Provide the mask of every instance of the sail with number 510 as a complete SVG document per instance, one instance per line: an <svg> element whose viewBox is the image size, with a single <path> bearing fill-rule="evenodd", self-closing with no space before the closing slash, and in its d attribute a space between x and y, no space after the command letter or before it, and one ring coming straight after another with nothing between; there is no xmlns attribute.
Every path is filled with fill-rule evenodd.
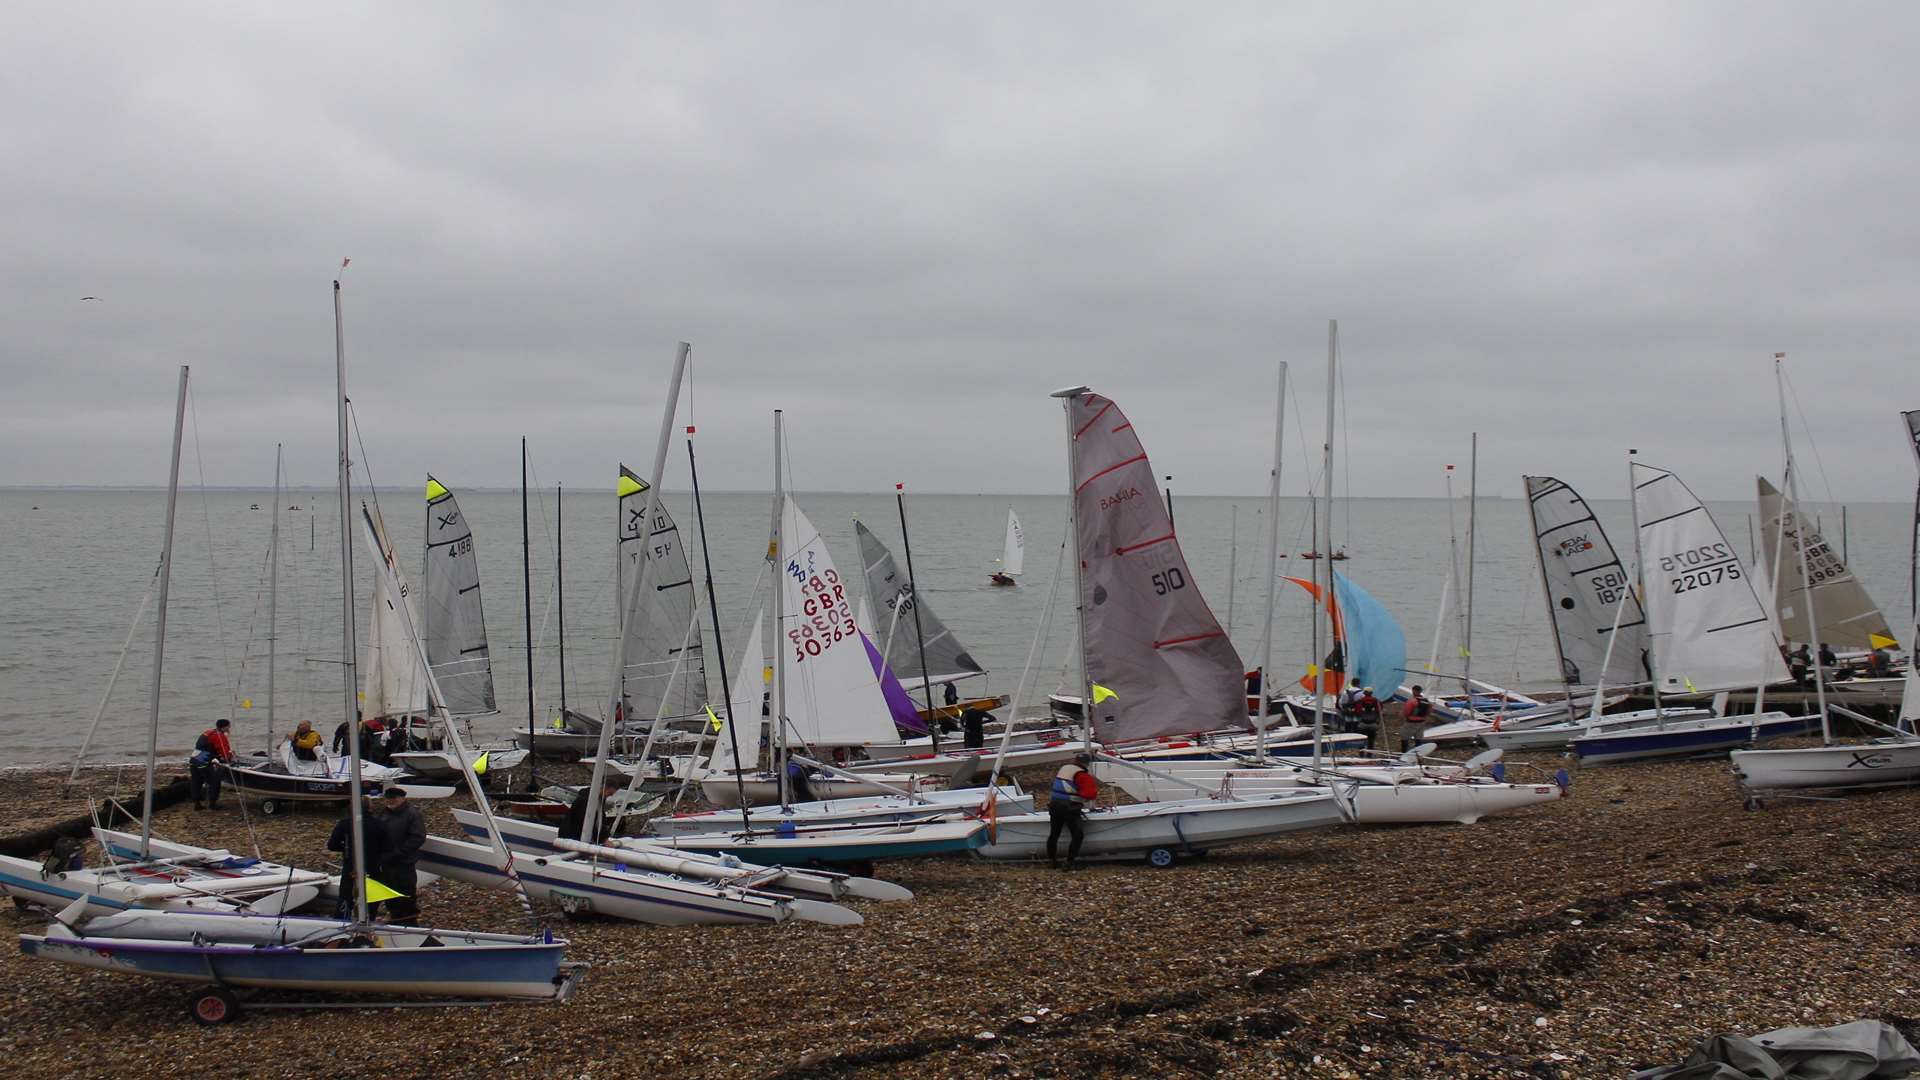
<svg viewBox="0 0 1920 1080"><path fill-rule="evenodd" d="M1094 737L1106 743L1247 725L1243 662L1203 596L1182 552L1170 516L1160 498L1152 466L1131 424L1114 401L1083 389L1064 393L1071 443L1074 522L1081 569L1081 629L1087 680L1098 687L1090 704Z"/></svg>

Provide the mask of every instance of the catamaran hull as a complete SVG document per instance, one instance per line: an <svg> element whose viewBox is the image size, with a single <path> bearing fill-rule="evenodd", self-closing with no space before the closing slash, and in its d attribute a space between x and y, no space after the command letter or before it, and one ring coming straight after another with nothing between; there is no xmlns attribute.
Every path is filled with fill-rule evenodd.
<svg viewBox="0 0 1920 1080"><path fill-rule="evenodd" d="M987 842L987 824L972 820L959 822L906 823L876 826L803 828L787 837L777 831L757 832L750 837L737 833L663 836L656 841L662 846L712 855L729 855L761 865L858 864L884 860L933 856L974 850Z"/></svg>
<svg viewBox="0 0 1920 1080"><path fill-rule="evenodd" d="M1920 783L1920 742L1886 739L1863 744L1841 745L1796 749L1736 750L1731 755L1735 774L1743 788L1753 793L1781 790L1900 786Z"/></svg>
<svg viewBox="0 0 1920 1080"><path fill-rule="evenodd" d="M423 777L431 779L451 779L463 775L456 751L447 750L411 751L395 753L391 758L393 763ZM516 747L512 749L496 748L469 750L465 756L468 764L472 766L484 754L488 773L512 769L523 763L530 753L526 749Z"/></svg>
<svg viewBox="0 0 1920 1080"><path fill-rule="evenodd" d="M171 981L262 989L445 997L543 1000L557 998L565 981L560 969L565 943L500 946L444 945L427 954L415 949L350 948L300 948L280 946L206 945L160 940L21 935L21 950L29 957Z"/></svg>
<svg viewBox="0 0 1920 1080"><path fill-rule="evenodd" d="M626 872L609 863L566 857L512 852L513 870L530 897L573 913L592 913L656 925L774 925L791 916L793 908L776 898L678 880L666 875ZM440 875L495 889L512 888L494 848L430 835L421 851L420 866Z"/></svg>
<svg viewBox="0 0 1920 1080"><path fill-rule="evenodd" d="M970 769L983 778L992 770L997 750L978 750L917 757L888 759L852 767L848 770L855 773L886 772L952 779L963 771ZM1084 749L1083 744L1063 741L1052 745L1008 749L1002 772L1026 768L1058 766L1071 760Z"/></svg>
<svg viewBox="0 0 1920 1080"><path fill-rule="evenodd" d="M1580 737L1571 741L1572 750L1583 764L1604 764L1656 758L1710 754L1741 748L1751 743L1779 737L1803 734L1819 723L1819 716L1788 716L1773 714L1777 718L1755 721L1752 717L1719 717L1658 727Z"/></svg>
<svg viewBox="0 0 1920 1080"><path fill-rule="evenodd" d="M1487 731L1480 736L1480 741L1488 747L1505 751L1564 750L1574 738L1587 734L1590 727L1596 732L1611 733L1655 727L1663 720L1668 723L1707 719L1713 715L1709 710L1701 708L1665 708L1658 714L1652 709L1623 713L1603 715L1591 723L1568 724L1563 721L1541 726L1519 729L1503 728L1498 731Z"/></svg>
<svg viewBox="0 0 1920 1080"><path fill-rule="evenodd" d="M754 826L772 829L782 821L791 821L798 825L873 825L899 823L960 814L980 807L986 796L984 788L955 791L926 792L915 802L899 796L866 796L796 804L788 810L777 805L751 807L748 814ZM648 822L648 831L655 836L702 834L725 832L741 823L738 809L657 817ZM1002 813L1032 813L1033 798L1012 785L1002 784L997 801Z"/></svg>
<svg viewBox="0 0 1920 1080"><path fill-rule="evenodd" d="M209 887L224 891L198 894L187 887L168 891L103 875L99 871L86 870L45 875L39 862L0 855L0 895L57 912L84 896L88 899L83 913L91 917L136 909L231 911L244 909L268 913L294 909L314 901L321 894L316 875L282 872L236 888L229 880L209 878Z"/></svg>
<svg viewBox="0 0 1920 1080"><path fill-rule="evenodd" d="M1084 816L1085 838L1083 856L1145 855L1156 850L1196 851L1232 842L1247 841L1340 824L1346 819L1331 792L1312 789L1231 801L1200 799L1134 804L1091 811ZM1000 817L995 826L996 838L976 852L980 857L995 860L1044 858L1050 826L1049 814L1039 813Z"/></svg>
<svg viewBox="0 0 1920 1080"><path fill-rule="evenodd" d="M709 773L700 779L703 796L709 804L722 808L738 808L742 792L750 806L777 805L780 801L780 784L776 777L762 774L750 776L738 782L732 773ZM829 799L890 794L892 790L917 790L943 787L944 783L937 778L890 773L874 775L870 780L853 780L836 776L811 778L808 784L816 795Z"/></svg>

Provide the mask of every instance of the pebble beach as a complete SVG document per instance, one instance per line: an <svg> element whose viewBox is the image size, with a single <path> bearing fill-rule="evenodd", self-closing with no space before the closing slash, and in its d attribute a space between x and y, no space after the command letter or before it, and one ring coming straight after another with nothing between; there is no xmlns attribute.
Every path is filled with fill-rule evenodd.
<svg viewBox="0 0 1920 1080"><path fill-rule="evenodd" d="M1906 908L1920 888L1908 835L1920 792L1892 790L1829 801L1781 800L1745 810L1723 758L1581 770L1567 799L1467 826L1335 828L1231 847L1159 871L1135 862L1093 864L1075 873L958 859L888 862L879 873L917 893L907 904L861 903L866 925L848 929L796 922L773 928L673 928L544 917L590 968L571 1003L545 1006L254 1011L216 1030L195 1026L184 1010L185 986L30 961L9 947L0 956L9 1001L0 1046L15 1075L124 1076L862 1077L1321 1076L1609 1077L1682 1058L1696 1039L1719 1032L1888 1018L1912 1034L1920 1007L1910 965L1920 945ZM181 803L157 814L156 834L316 868L335 811L318 807L264 818L228 799L216 814ZM0 788L0 836L88 813L88 798L138 798L138 769L97 770L61 796L62 773L12 772ZM422 891L425 922L471 930L526 930L516 899L443 880ZM454 800L424 803L433 831L451 836ZM13 933L38 931L43 917L9 909L0 918ZM1552 769L1558 757L1515 755L1510 760Z"/></svg>

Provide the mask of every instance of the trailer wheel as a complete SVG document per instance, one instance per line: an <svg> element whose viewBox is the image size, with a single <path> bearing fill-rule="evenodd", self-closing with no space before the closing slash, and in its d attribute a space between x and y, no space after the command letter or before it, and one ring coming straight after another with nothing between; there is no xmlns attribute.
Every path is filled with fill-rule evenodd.
<svg viewBox="0 0 1920 1080"><path fill-rule="evenodd" d="M1759 811L1762 807L1761 800L1753 796L1748 796L1744 801L1744 809L1748 811Z"/></svg>
<svg viewBox="0 0 1920 1080"><path fill-rule="evenodd" d="M1162 869L1172 867L1176 860L1175 852L1169 848L1153 848L1147 853L1146 860L1150 866Z"/></svg>
<svg viewBox="0 0 1920 1080"><path fill-rule="evenodd" d="M221 987L208 987L191 993L187 1003L188 1013L195 1022L203 1026L215 1026L237 1019L241 1011L240 1001L233 993Z"/></svg>
<svg viewBox="0 0 1920 1080"><path fill-rule="evenodd" d="M12 896L11 899L16 911L23 913L31 912L32 908L28 901L18 896Z"/></svg>
<svg viewBox="0 0 1920 1080"><path fill-rule="evenodd" d="M260 803L260 810L262 814L270 816L279 812L280 807L278 802L273 799L263 799Z"/></svg>

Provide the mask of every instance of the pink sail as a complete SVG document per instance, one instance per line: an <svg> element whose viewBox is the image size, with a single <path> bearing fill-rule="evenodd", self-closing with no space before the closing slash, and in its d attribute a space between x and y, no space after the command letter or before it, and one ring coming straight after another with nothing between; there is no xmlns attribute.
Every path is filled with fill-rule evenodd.
<svg viewBox="0 0 1920 1080"><path fill-rule="evenodd" d="M1092 709L1094 737L1105 744L1248 724L1242 660L1206 602L1183 555L1146 454L1130 423L1113 401L1085 391L1067 399L1073 442L1075 518L1082 587L1081 627L1089 681L1102 688Z"/></svg>

